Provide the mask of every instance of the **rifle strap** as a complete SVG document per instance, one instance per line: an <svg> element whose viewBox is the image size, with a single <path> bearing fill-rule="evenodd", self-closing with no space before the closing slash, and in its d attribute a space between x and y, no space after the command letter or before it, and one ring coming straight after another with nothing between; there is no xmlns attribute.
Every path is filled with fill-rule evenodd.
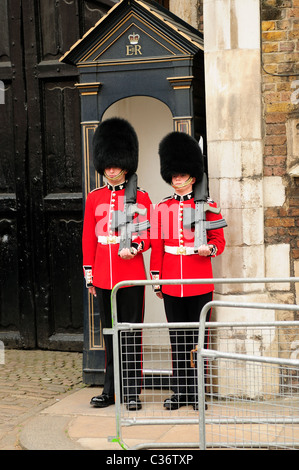
<svg viewBox="0 0 299 470"><path fill-rule="evenodd" d="M204 173L201 181L196 181L194 185L194 201L195 203L200 202L206 202L207 198L208 198L207 177L206 173Z"/></svg>
<svg viewBox="0 0 299 470"><path fill-rule="evenodd" d="M137 176L134 172L134 174L129 177L131 178L129 178L125 188L125 198L126 204L134 204L136 203L137 195Z"/></svg>

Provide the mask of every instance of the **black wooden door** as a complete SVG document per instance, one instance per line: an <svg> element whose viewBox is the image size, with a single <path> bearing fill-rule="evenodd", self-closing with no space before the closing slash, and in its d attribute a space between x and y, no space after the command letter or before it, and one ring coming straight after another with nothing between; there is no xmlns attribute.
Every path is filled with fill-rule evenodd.
<svg viewBox="0 0 299 470"><path fill-rule="evenodd" d="M59 58L91 27L105 14L114 2L89 0L0 0L0 80L5 84L5 103L0 105L0 331L0 338L7 347L43 348L81 351L83 343L83 291L81 252L82 208L80 106L78 92L75 86L77 79L77 69L58 62Z"/></svg>

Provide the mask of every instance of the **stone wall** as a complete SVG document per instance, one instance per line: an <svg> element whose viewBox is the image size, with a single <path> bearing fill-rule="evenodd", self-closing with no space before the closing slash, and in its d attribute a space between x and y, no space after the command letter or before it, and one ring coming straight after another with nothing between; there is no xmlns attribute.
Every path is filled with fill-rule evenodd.
<svg viewBox="0 0 299 470"><path fill-rule="evenodd" d="M225 233L227 243L225 251L214 263L214 275L223 278L263 278L265 274L263 165L260 48L259 0L222 0L204 0L204 24L207 128L209 180L211 197L221 206L222 212L228 223ZM252 292L264 292L264 285L226 285L218 293L224 295L235 295Z"/></svg>
<svg viewBox="0 0 299 470"><path fill-rule="evenodd" d="M199 0L169 0L169 7L170 11L180 18L197 29L200 29L200 15Z"/></svg>

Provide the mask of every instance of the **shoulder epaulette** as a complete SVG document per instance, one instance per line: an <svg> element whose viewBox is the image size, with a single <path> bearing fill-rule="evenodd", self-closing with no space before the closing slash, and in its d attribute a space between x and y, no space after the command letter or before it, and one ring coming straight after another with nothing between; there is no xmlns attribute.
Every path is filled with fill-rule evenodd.
<svg viewBox="0 0 299 470"><path fill-rule="evenodd" d="M107 187L107 186L105 183L103 186L96 188L90 191L90 193L92 193L96 191L98 191Z"/></svg>
<svg viewBox="0 0 299 470"><path fill-rule="evenodd" d="M146 194L146 191L143 189L137 186L137 190L138 190L143 193Z"/></svg>
<svg viewBox="0 0 299 470"><path fill-rule="evenodd" d="M172 196L168 196L164 198L158 203L158 205L167 201L168 200L172 199Z"/></svg>

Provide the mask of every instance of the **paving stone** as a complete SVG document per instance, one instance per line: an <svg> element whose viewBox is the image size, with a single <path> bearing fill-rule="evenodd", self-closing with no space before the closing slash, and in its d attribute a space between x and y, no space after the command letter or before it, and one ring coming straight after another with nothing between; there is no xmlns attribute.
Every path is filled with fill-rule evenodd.
<svg viewBox="0 0 299 470"><path fill-rule="evenodd" d="M70 391L75 387L83 387L82 378L82 354L69 352L34 350L5 350L5 363L0 365L0 450L19 450L18 437L20 430L20 425L39 410L54 402L58 397Z"/></svg>

